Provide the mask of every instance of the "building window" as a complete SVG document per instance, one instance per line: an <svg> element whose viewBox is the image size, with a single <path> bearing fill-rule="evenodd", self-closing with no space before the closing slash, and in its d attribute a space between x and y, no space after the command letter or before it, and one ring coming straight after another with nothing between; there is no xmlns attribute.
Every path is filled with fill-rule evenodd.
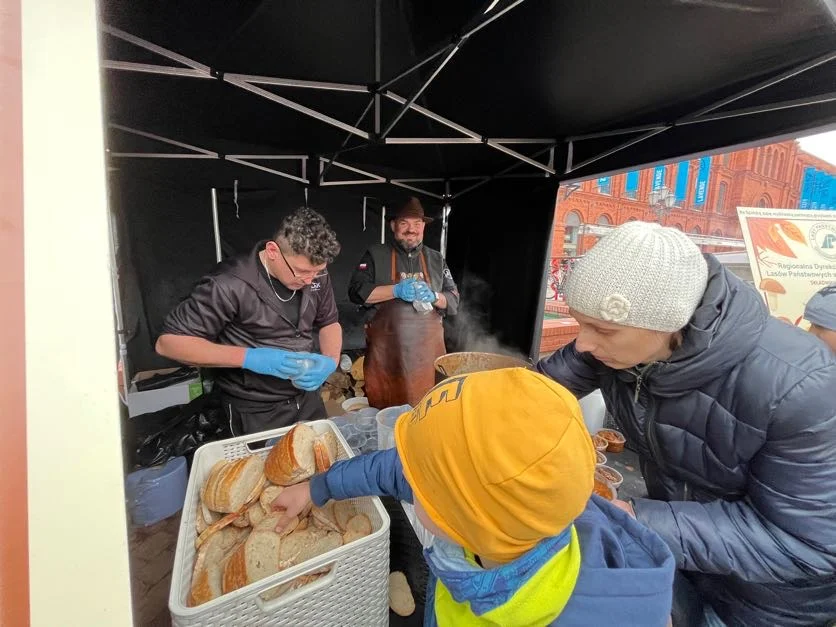
<svg viewBox="0 0 836 627"><path fill-rule="evenodd" d="M763 197L758 200L757 205L758 208L767 208L768 204L767 199Z"/></svg>
<svg viewBox="0 0 836 627"><path fill-rule="evenodd" d="M639 171L631 171L626 174L625 185L625 197L635 200L637 198L639 185L639 178L640 174Z"/></svg>
<svg viewBox="0 0 836 627"><path fill-rule="evenodd" d="M713 233L713 236L720 237L724 237L723 233L720 229L716 229Z"/></svg>
<svg viewBox="0 0 836 627"><path fill-rule="evenodd" d="M756 157L755 172L762 175L763 169L763 165L764 151L759 148L756 152Z"/></svg>
<svg viewBox="0 0 836 627"><path fill-rule="evenodd" d="M678 223L674 223L676 224L672 225L673 227L674 228L681 231L684 231L682 224Z"/></svg>
<svg viewBox="0 0 836 627"><path fill-rule="evenodd" d="M766 176L771 176L772 167L773 163L773 153L772 149L768 149L766 158L765 169L763 173Z"/></svg>
<svg viewBox="0 0 836 627"><path fill-rule="evenodd" d="M606 214L602 214L597 220L597 224L600 225L608 225L612 224L610 219Z"/></svg>
<svg viewBox="0 0 836 627"><path fill-rule="evenodd" d="M780 155L777 175L776 178L785 176L784 175L784 154L783 151Z"/></svg>
<svg viewBox="0 0 836 627"><path fill-rule="evenodd" d="M725 204L727 192L727 185L725 182L721 182L718 187L717 198L716 197L715 209L716 213L720 214L724 213Z"/></svg>
<svg viewBox="0 0 836 627"><path fill-rule="evenodd" d="M730 167L731 159L731 155L730 153L726 153L722 155L722 165L727 168Z"/></svg>
<svg viewBox="0 0 836 627"><path fill-rule="evenodd" d="M690 234L702 234L701 228L698 226L694 226L690 232L692 233Z"/></svg>
<svg viewBox="0 0 836 627"><path fill-rule="evenodd" d="M611 177L601 177L597 179L597 189L598 193L607 195L611 195Z"/></svg>
<svg viewBox="0 0 836 627"><path fill-rule="evenodd" d="M565 223L564 246L564 256L576 256L579 233L579 229L582 223L581 216L572 210L566 216Z"/></svg>

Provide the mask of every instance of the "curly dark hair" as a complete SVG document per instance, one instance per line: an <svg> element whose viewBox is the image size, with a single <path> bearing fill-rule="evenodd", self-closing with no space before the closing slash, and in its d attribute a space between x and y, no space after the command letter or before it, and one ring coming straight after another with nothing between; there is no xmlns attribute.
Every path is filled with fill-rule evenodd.
<svg viewBox="0 0 836 627"><path fill-rule="evenodd" d="M324 263L328 264L332 263L339 253L341 248L336 235L321 214L310 209L302 207L285 217L274 238L280 246L285 254L303 255L309 259L312 264L317 265Z"/></svg>

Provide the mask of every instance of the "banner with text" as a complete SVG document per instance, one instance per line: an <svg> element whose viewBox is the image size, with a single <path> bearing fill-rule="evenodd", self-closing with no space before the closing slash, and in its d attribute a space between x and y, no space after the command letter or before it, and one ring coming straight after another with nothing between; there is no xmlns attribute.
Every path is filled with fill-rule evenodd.
<svg viewBox="0 0 836 627"><path fill-rule="evenodd" d="M804 308L810 297L824 286L836 283L836 215L831 211L755 208L737 207L738 215L746 246L755 286L763 297L771 314L794 325L808 327L802 320Z"/></svg>
<svg viewBox="0 0 836 627"><path fill-rule="evenodd" d="M711 163L711 156L700 158L695 188L694 206L701 206L705 204L707 197Z"/></svg>

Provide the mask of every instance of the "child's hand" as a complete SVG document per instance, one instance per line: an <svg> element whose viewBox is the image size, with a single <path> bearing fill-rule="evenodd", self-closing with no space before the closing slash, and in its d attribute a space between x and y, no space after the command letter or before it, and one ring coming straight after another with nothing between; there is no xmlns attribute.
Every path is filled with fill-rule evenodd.
<svg viewBox="0 0 836 627"><path fill-rule="evenodd" d="M307 480L306 482L287 487L275 498L270 507L275 511L284 510L284 514L280 518L276 527L276 532L282 532L292 519L299 516L307 509L311 506L310 484Z"/></svg>

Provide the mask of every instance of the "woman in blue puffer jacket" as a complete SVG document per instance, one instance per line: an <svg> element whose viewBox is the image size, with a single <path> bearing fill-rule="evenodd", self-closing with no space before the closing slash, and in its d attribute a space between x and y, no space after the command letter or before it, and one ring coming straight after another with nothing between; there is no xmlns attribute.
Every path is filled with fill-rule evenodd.
<svg viewBox="0 0 836 627"><path fill-rule="evenodd" d="M566 282L566 300L581 329L576 340L538 364L538 369L582 397L600 387L608 409L640 456L649 497L620 505L662 536L674 553L679 571L674 594L674 623L683 625L778 626L823 625L836 618L836 360L825 345L809 334L769 316L758 293L724 269L712 255L705 255L680 231L642 222L630 222L609 233L578 263Z"/></svg>

